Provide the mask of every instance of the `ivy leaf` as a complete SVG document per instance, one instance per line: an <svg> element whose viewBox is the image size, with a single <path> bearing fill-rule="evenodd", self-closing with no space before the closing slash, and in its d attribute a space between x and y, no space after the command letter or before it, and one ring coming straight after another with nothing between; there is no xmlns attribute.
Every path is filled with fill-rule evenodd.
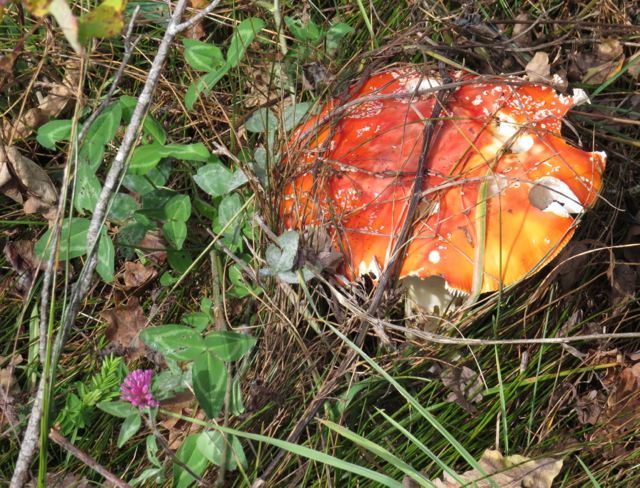
<svg viewBox="0 0 640 488"><path fill-rule="evenodd" d="M72 122L73 121L65 119L66 120L53 120L44 124L38 128L36 139L38 143L44 147L52 150L56 148L56 143L60 141L68 140L71 132Z"/></svg>
<svg viewBox="0 0 640 488"><path fill-rule="evenodd" d="M218 161L206 165L199 168L196 175L193 178L197 185L205 192L213 197L218 197L229 193L243 185L249 180L246 175L240 168L234 172L231 171Z"/></svg>
<svg viewBox="0 0 640 488"><path fill-rule="evenodd" d="M225 363L212 352L206 352L201 354L194 360L192 372L194 393L198 401L208 418L213 419L217 417L223 407L227 381L228 381Z"/></svg>

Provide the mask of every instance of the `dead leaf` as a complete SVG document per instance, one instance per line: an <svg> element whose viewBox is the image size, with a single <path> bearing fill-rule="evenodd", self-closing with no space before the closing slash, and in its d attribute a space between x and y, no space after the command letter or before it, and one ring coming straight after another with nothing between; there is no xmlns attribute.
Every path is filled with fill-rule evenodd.
<svg viewBox="0 0 640 488"><path fill-rule="evenodd" d="M143 238L138 244L138 246L144 253L145 257L158 264L163 264L167 258L167 244L158 231L148 231Z"/></svg>
<svg viewBox="0 0 640 488"><path fill-rule="evenodd" d="M592 52L588 53L580 53L576 56L575 61L578 68L582 74L581 82L592 84L601 84L615 75L620 71L624 63L625 58L622 45L620 41L615 39L606 39L596 45Z"/></svg>
<svg viewBox="0 0 640 488"><path fill-rule="evenodd" d="M121 306L108 310L103 311L100 315L109 325L106 331L106 336L110 343L107 348L125 356L128 360L132 360L136 359L145 353L146 347L143 342L139 339L139 332L146 326L146 318L137 298L131 297L127 305Z"/></svg>
<svg viewBox="0 0 640 488"><path fill-rule="evenodd" d="M0 369L0 427L7 425L15 428L20 424L16 410L16 397L20 391L14 380L14 368L23 361L23 357L19 354L8 359L0 356L0 365L5 366Z"/></svg>
<svg viewBox="0 0 640 488"><path fill-rule="evenodd" d="M543 82L547 83L551 81L551 75L550 70L549 57L547 53L539 51L533 57L526 66L525 69L529 81L534 82Z"/></svg>
<svg viewBox="0 0 640 488"><path fill-rule="evenodd" d="M512 39L515 44L522 47L527 47L531 46L532 42L531 30L529 30L531 26L532 22L530 20L528 13L524 12L515 17L514 20L518 22L514 24L512 34Z"/></svg>
<svg viewBox="0 0 640 488"><path fill-rule="evenodd" d="M47 218L52 218L55 210L58 197L56 189L48 175L41 167L31 160L21 155L15 147L0 147L0 192L17 202L23 204L25 213L41 213Z"/></svg>
<svg viewBox="0 0 640 488"><path fill-rule="evenodd" d="M571 241L560 253L556 259L558 265L552 272L550 279L557 279L562 290L566 292L575 289L575 285L579 283L584 277L584 270L591 256L588 253L590 248L585 241L578 240L576 241Z"/></svg>
<svg viewBox="0 0 640 488"><path fill-rule="evenodd" d="M480 466L494 484L502 488L551 488L554 479L560 472L563 464L562 460L551 458L543 458L534 460L518 455L503 457L499 451L486 449L479 461ZM445 472L442 478L431 482L438 488L458 488L464 486L473 486L477 488L487 488L492 486L491 482L475 469L466 472L459 476L467 483L462 485Z"/></svg>
<svg viewBox="0 0 640 488"><path fill-rule="evenodd" d="M50 488L90 488L94 486L94 484L89 482L86 477L82 477L79 475L71 473L46 473L45 487ZM36 480L33 480L25 485L28 488L35 488L37 484Z"/></svg>
<svg viewBox="0 0 640 488"><path fill-rule="evenodd" d="M200 40L206 35L203 25L203 19L196 23L190 27L184 32L184 36L191 39ZM204 8L208 5L209 1L207 0L189 0L189 3L192 9L196 12Z"/></svg>
<svg viewBox="0 0 640 488"><path fill-rule="evenodd" d="M606 401L606 396L601 391L595 390L590 390L589 392L577 398L574 406L578 419L581 424L587 424L594 425L598 424L600 418L604 410Z"/></svg>
<svg viewBox="0 0 640 488"><path fill-rule="evenodd" d="M460 367L450 367L443 369L440 373L440 378L443 383L451 392L447 397L446 401L459 404L464 410L473 411L477 409L471 404L481 402L483 398L482 392L484 388L479 374L466 366Z"/></svg>
<svg viewBox="0 0 640 488"><path fill-rule="evenodd" d="M17 122L11 123L8 119L0 125L2 135L5 140L10 140L13 133L13 141L27 138L29 136L42 125L52 119L57 118L75 97L75 92L79 79L79 64L76 58L71 58L65 65L65 73L62 81L48 84L49 90L47 95L43 97L38 106L30 109L25 112Z"/></svg>
<svg viewBox="0 0 640 488"><path fill-rule="evenodd" d="M34 246L34 242L25 240L7 242L3 250L8 263L18 275L15 285L16 291L23 296L26 296L32 284L35 271L41 267L42 263L40 259L35 255L33 250Z"/></svg>
<svg viewBox="0 0 640 488"><path fill-rule="evenodd" d="M637 286L637 277L636 270L630 265L624 262L613 262L609 268L607 274L611 284L611 303L614 309L614 315L619 308L631 302L635 297Z"/></svg>
<svg viewBox="0 0 640 488"><path fill-rule="evenodd" d="M154 268L149 266L145 266L141 263L137 262L124 262L124 285L126 289L136 288L143 285L157 276L157 270Z"/></svg>

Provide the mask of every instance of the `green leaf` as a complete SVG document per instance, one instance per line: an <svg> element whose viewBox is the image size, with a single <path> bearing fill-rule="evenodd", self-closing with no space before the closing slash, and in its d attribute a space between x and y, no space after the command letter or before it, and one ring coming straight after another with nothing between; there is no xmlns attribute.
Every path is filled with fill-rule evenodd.
<svg viewBox="0 0 640 488"><path fill-rule="evenodd" d="M192 39L183 38L182 42L185 48L184 53L185 59L191 67L197 70L209 72L217 69L226 63L220 48L212 44Z"/></svg>
<svg viewBox="0 0 640 488"><path fill-rule="evenodd" d="M246 334L242 334L230 331L216 331L205 336L204 340L207 350L219 358L225 361L235 361L239 359L251 349L256 343L256 338Z"/></svg>
<svg viewBox="0 0 640 488"><path fill-rule="evenodd" d="M84 44L94 37L103 38L113 37L121 32L124 25L124 19L123 12L126 5L126 0L105 0L93 10L78 19L79 35L80 42Z"/></svg>
<svg viewBox="0 0 640 488"><path fill-rule="evenodd" d="M97 204L102 188L100 181L93 170L87 164L78 166L77 174L76 191L74 195L74 206L78 212L82 212L87 209L91 213Z"/></svg>
<svg viewBox="0 0 640 488"><path fill-rule="evenodd" d="M232 241L234 241L239 234L239 231L242 225L241 211L242 207L242 202L241 197L236 193L225 196L218 207L217 228L226 237ZM224 233L221 229L225 229Z"/></svg>
<svg viewBox="0 0 640 488"><path fill-rule="evenodd" d="M141 416L139 412L131 414L126 418L121 427L117 442L117 447L119 448L123 447L126 442L134 435L137 433L141 426L142 422Z"/></svg>
<svg viewBox="0 0 640 488"><path fill-rule="evenodd" d="M166 132L161 123L156 120L153 116L147 114L143 122L143 128L146 134L152 137L154 141L160 144L166 144ZM119 101L122 107L122 115L124 122L129 123L138 100L137 98L126 95L120 97Z"/></svg>
<svg viewBox="0 0 640 488"><path fill-rule="evenodd" d="M325 40L326 50L327 54L331 57L334 57L338 51L342 40L348 35L356 31L355 29L349 25L344 23L337 23L332 25L327 32Z"/></svg>
<svg viewBox="0 0 640 488"><path fill-rule="evenodd" d="M71 133L72 121L64 119L66 120L53 120L44 124L38 128L36 139L38 143L44 147L52 150L56 148L56 144L57 142L69 139Z"/></svg>
<svg viewBox="0 0 640 488"><path fill-rule="evenodd" d="M236 376L233 380L232 384L231 393L231 402L230 409L232 415L237 416L242 414L246 411L243 401L241 387L240 377Z"/></svg>
<svg viewBox="0 0 640 488"><path fill-rule="evenodd" d="M172 171L172 165L170 161L165 160L160 162L157 166L149 171L143 176L142 175L126 174L123 180L123 186L129 190L143 196L161 186L165 185Z"/></svg>
<svg viewBox="0 0 640 488"><path fill-rule="evenodd" d="M157 455L159 449L157 444L156 437L152 434L147 436L145 445L146 449L147 457L151 463L160 468L162 467L162 464L158 458Z"/></svg>
<svg viewBox="0 0 640 488"><path fill-rule="evenodd" d="M166 218L177 221L186 222L189 218L191 214L191 204L189 196L180 194L172 197L164 206Z"/></svg>
<svg viewBox="0 0 640 488"><path fill-rule="evenodd" d="M166 154L165 146L155 142L153 143L139 146L135 149L131 158L127 172L133 174L143 175L147 173L152 169L155 168L163 157L167 157Z"/></svg>
<svg viewBox="0 0 640 488"><path fill-rule="evenodd" d="M257 110L245 123L245 129L250 132L261 133L272 131L277 128L278 120L275 114L270 110L264 107Z"/></svg>
<svg viewBox="0 0 640 488"><path fill-rule="evenodd" d="M291 105L286 108L283 113L283 126L285 131L289 131L294 128L298 126L309 110L313 104L307 102Z"/></svg>
<svg viewBox="0 0 640 488"><path fill-rule="evenodd" d="M196 161L207 161L211 155L203 143L196 143L187 145L177 144L170 144L166 146L165 145L166 157L172 157L179 160Z"/></svg>
<svg viewBox="0 0 640 488"><path fill-rule="evenodd" d="M292 35L297 39L304 42L308 42L312 44L315 44L319 42L323 34L322 30L311 20L303 24L301 20L289 16L285 16L285 22Z"/></svg>
<svg viewBox="0 0 640 488"><path fill-rule="evenodd" d="M278 237L278 245L272 244L268 246L266 253L266 259L271 271L275 274L286 271L290 271L293 267L298 252L299 240L299 234L295 231L287 231Z"/></svg>
<svg viewBox="0 0 640 488"><path fill-rule="evenodd" d="M200 451L202 455L206 457L210 462L218 466L222 466L222 454L225 443L231 443L227 452L226 467L227 472L236 470L239 464L246 468L248 463L243 448L237 437L231 435L227 435L225 440L225 435L218 431L209 431L207 432L202 432L197 441L197 447Z"/></svg>
<svg viewBox="0 0 640 488"><path fill-rule="evenodd" d="M177 272L181 274L186 272L193 262L192 256L189 252L185 251L167 250L167 259L172 269Z"/></svg>
<svg viewBox="0 0 640 488"><path fill-rule="evenodd" d="M241 22L236 28L227 51L227 65L232 68L237 66L245 54L247 48L257 35L264 27L265 23L262 19L256 18L250 18Z"/></svg>
<svg viewBox="0 0 640 488"><path fill-rule="evenodd" d="M210 91L226 74L229 70L229 66L225 64L214 71L210 72L198 79L192 84L189 86L185 95L185 104L188 110L192 110L197 100L201 93L207 95Z"/></svg>
<svg viewBox="0 0 640 488"><path fill-rule="evenodd" d="M108 236L106 232L103 232L100 238L98 246L96 270L97 272L104 281L109 282L114 281L115 265L115 250L112 239Z"/></svg>
<svg viewBox="0 0 640 488"><path fill-rule="evenodd" d="M176 453L177 458L184 464L190 468L196 475L201 476L204 472L208 464L208 460L204 457L197 447L197 441L201 433L195 433L186 437ZM190 473L185 470L177 463L173 463L173 488L187 488L193 485L196 480L192 477Z"/></svg>
<svg viewBox="0 0 640 488"><path fill-rule="evenodd" d="M169 220L164 223L162 227L164 237L166 238L170 245L172 245L175 249L180 250L185 242L187 235L187 227L185 222L178 221L174 220Z"/></svg>
<svg viewBox="0 0 640 488"><path fill-rule="evenodd" d="M193 312L188 314L183 315L182 320L183 323L192 327L200 332L204 331L211 322L211 318L207 313L201 312Z"/></svg>
<svg viewBox="0 0 640 488"><path fill-rule="evenodd" d="M126 418L130 416L135 413L139 413L139 410L130 403L123 401L112 401L110 402L99 402L96 406L101 410L113 416L121 418Z"/></svg>
<svg viewBox="0 0 640 488"><path fill-rule="evenodd" d="M87 234L90 222L88 219L80 218L66 218L62 224L60 238L60 260L64 261L84 255L87 251L86 247L87 243ZM45 261L49 259L50 253L50 243L48 243L51 236L51 230L48 230L38 241L34 247L34 251L38 257Z"/></svg>
<svg viewBox="0 0 640 488"><path fill-rule="evenodd" d="M227 371L224 362L211 352L206 352L196 357L193 363L192 375L194 392L198 401L208 418L213 419L217 417L223 407L227 381Z"/></svg>
<svg viewBox="0 0 640 488"><path fill-rule="evenodd" d="M241 272L236 264L230 266L228 272L229 279L232 285L233 285L229 291L230 295L238 298L243 298L250 295L258 295L262 290L260 286L252 286L245 280Z"/></svg>
<svg viewBox="0 0 640 488"><path fill-rule="evenodd" d="M109 218L116 221L123 222L129 219L138 208L138 203L131 195L124 193L115 193L111 206L109 210Z"/></svg>
<svg viewBox="0 0 640 488"><path fill-rule="evenodd" d="M123 254L126 259L130 259L134 254L133 249L144 237L146 230L144 226L138 223L132 223L121 228L117 235L117 243L119 247L119 251Z"/></svg>
<svg viewBox="0 0 640 488"><path fill-rule="evenodd" d="M95 144L103 146L113 141L121 122L122 116L122 107L120 103L116 102L109 105L94 121L89 128L85 139L87 143Z"/></svg>
<svg viewBox="0 0 640 488"><path fill-rule="evenodd" d="M159 281L161 285L161 286L166 287L171 286L178 281L179 278L172 275L168 272L164 272L160 277Z"/></svg>
<svg viewBox="0 0 640 488"><path fill-rule="evenodd" d="M206 349L204 342L201 336L197 331L190 327L179 325L171 324L143 329L140 334L140 338L146 345L171 359L180 360L192 360Z"/></svg>
<svg viewBox="0 0 640 488"><path fill-rule="evenodd" d="M249 180L243 171L239 169L233 173L220 162L214 162L199 168L196 175L193 178L197 185L208 194L215 197L221 196L231 192L237 188L243 185Z"/></svg>

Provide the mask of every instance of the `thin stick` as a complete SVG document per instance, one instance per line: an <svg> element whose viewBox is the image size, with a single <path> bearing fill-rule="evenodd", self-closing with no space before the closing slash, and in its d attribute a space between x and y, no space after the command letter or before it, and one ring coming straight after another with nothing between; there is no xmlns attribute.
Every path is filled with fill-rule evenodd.
<svg viewBox="0 0 640 488"><path fill-rule="evenodd" d="M58 431L52 428L49 434L49 438L83 463L104 477L111 484L119 488L131 488L131 486L119 477L112 473L83 451L75 446Z"/></svg>
<svg viewBox="0 0 640 488"><path fill-rule="evenodd" d="M119 183L124 172L129 155L137 140L140 129L149 107L172 42L177 34L189 27L190 23L179 24L187 4L187 0L178 0L177 4L151 66L148 76L135 108L121 144L107 174L104 185L93 213L87 235L87 258L73 289L66 309L63 313L60 329L56 337L51 356L51 371L55 371L55 367L69 331L73 326L82 301L89 288L97 262L97 245L101 230L112 195ZM29 469L38 441L38 433L43 412L44 397L47 383L53 384L53 372L50 379L43 374L40 381L9 488L20 488L25 484ZM205 10L210 11L217 6L220 0L214 0Z"/></svg>
<svg viewBox="0 0 640 488"><path fill-rule="evenodd" d="M110 102L121 81L122 77L132 55L139 38L131 42L131 38L137 16L140 10L139 4L135 8L131 16L124 38L124 51L123 58L115 75L110 88L102 102L92 114L88 117L79 133L77 145L80 147L84 141L89 129L92 124L104 110Z"/></svg>

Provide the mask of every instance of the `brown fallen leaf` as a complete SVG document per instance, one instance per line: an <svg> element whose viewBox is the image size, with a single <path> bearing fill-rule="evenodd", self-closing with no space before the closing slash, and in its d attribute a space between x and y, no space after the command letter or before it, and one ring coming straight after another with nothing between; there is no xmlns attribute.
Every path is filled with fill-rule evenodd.
<svg viewBox="0 0 640 488"><path fill-rule="evenodd" d="M143 285L157 276L157 270L154 268L149 266L145 266L141 263L137 262L124 262L124 272L123 277L125 290L126 289L136 288Z"/></svg>
<svg viewBox="0 0 640 488"><path fill-rule="evenodd" d="M22 296L26 296L31 286L35 272L42 264L41 260L34 254L34 241L21 240L17 241L8 241L3 250L7 261L16 273L17 277L14 285L17 292Z"/></svg>
<svg viewBox="0 0 640 488"><path fill-rule="evenodd" d="M445 472L443 478L431 481L436 488L455 488L471 486L478 488L488 488L496 485L501 488L551 488L554 479L560 472L563 464L562 460L551 458L543 458L534 460L518 455L503 457L499 451L493 450L486 450L480 459L479 464L483 471L488 475L493 484L479 472L473 469L458 476L465 481L464 486Z"/></svg>
<svg viewBox="0 0 640 488"><path fill-rule="evenodd" d="M514 20L518 22L514 24L512 34L512 39L515 44L521 47L526 47L531 46L532 42L532 36L531 34L532 30L530 29L532 22L528 13L524 12L515 17Z"/></svg>
<svg viewBox="0 0 640 488"><path fill-rule="evenodd" d="M167 258L167 244L158 231L148 231L143 238L137 245L144 253L145 257L158 264L163 264Z"/></svg>
<svg viewBox="0 0 640 488"><path fill-rule="evenodd" d="M479 374L466 366L460 367L450 367L443 369L440 373L440 378L443 383L451 392L447 397L446 401L459 404L463 408L468 411L473 412L477 410L472 404L481 402L483 398L482 392L484 387Z"/></svg>
<svg viewBox="0 0 640 488"><path fill-rule="evenodd" d="M41 167L31 160L21 155L17 148L0 146L0 192L17 202L23 204L25 213L41 213L48 219L52 218L55 212L58 197L56 189L48 175Z"/></svg>
<svg viewBox="0 0 640 488"><path fill-rule="evenodd" d="M16 410L16 396L21 392L14 380L14 371L16 366L20 364L23 360L22 356L19 354L10 358L0 357L0 373L0 428L7 425L15 428L20 424Z"/></svg>
<svg viewBox="0 0 640 488"><path fill-rule="evenodd" d="M107 349L111 352L125 356L129 360L137 359L145 353L146 347L143 342L139 339L139 332L146 326L146 317L136 297L131 297L126 305L103 311L100 315L109 325L106 331L106 336L110 343Z"/></svg>
<svg viewBox="0 0 640 488"><path fill-rule="evenodd" d="M37 107L27 110L15 123L7 119L0 124L0 131L5 141L25 139L46 122L59 116L75 96L77 86L79 79L79 63L77 58L71 58L65 64L65 72L62 82L48 83L48 94L42 98Z"/></svg>
<svg viewBox="0 0 640 488"><path fill-rule="evenodd" d="M637 287L637 274L635 268L625 262L613 261L608 270L607 274L611 284L611 303L614 309L614 315L621 312L621 308L635 299Z"/></svg>
<svg viewBox="0 0 640 488"><path fill-rule="evenodd" d="M591 53L580 53L576 58L576 63L581 72L583 73L581 82L591 84L600 84L611 78L620 71L624 63L625 58L622 45L620 41L615 39L606 39L596 45Z"/></svg>
<svg viewBox="0 0 640 488"><path fill-rule="evenodd" d="M550 70L549 57L547 53L539 51L533 57L525 67L525 72L530 82L543 82L547 83L551 81L551 74Z"/></svg>
<svg viewBox="0 0 640 488"><path fill-rule="evenodd" d="M578 397L575 402L574 409L576 412L578 420L581 424L587 424L594 425L598 424L605 407L606 397L602 391L596 390L590 390L585 394Z"/></svg>

